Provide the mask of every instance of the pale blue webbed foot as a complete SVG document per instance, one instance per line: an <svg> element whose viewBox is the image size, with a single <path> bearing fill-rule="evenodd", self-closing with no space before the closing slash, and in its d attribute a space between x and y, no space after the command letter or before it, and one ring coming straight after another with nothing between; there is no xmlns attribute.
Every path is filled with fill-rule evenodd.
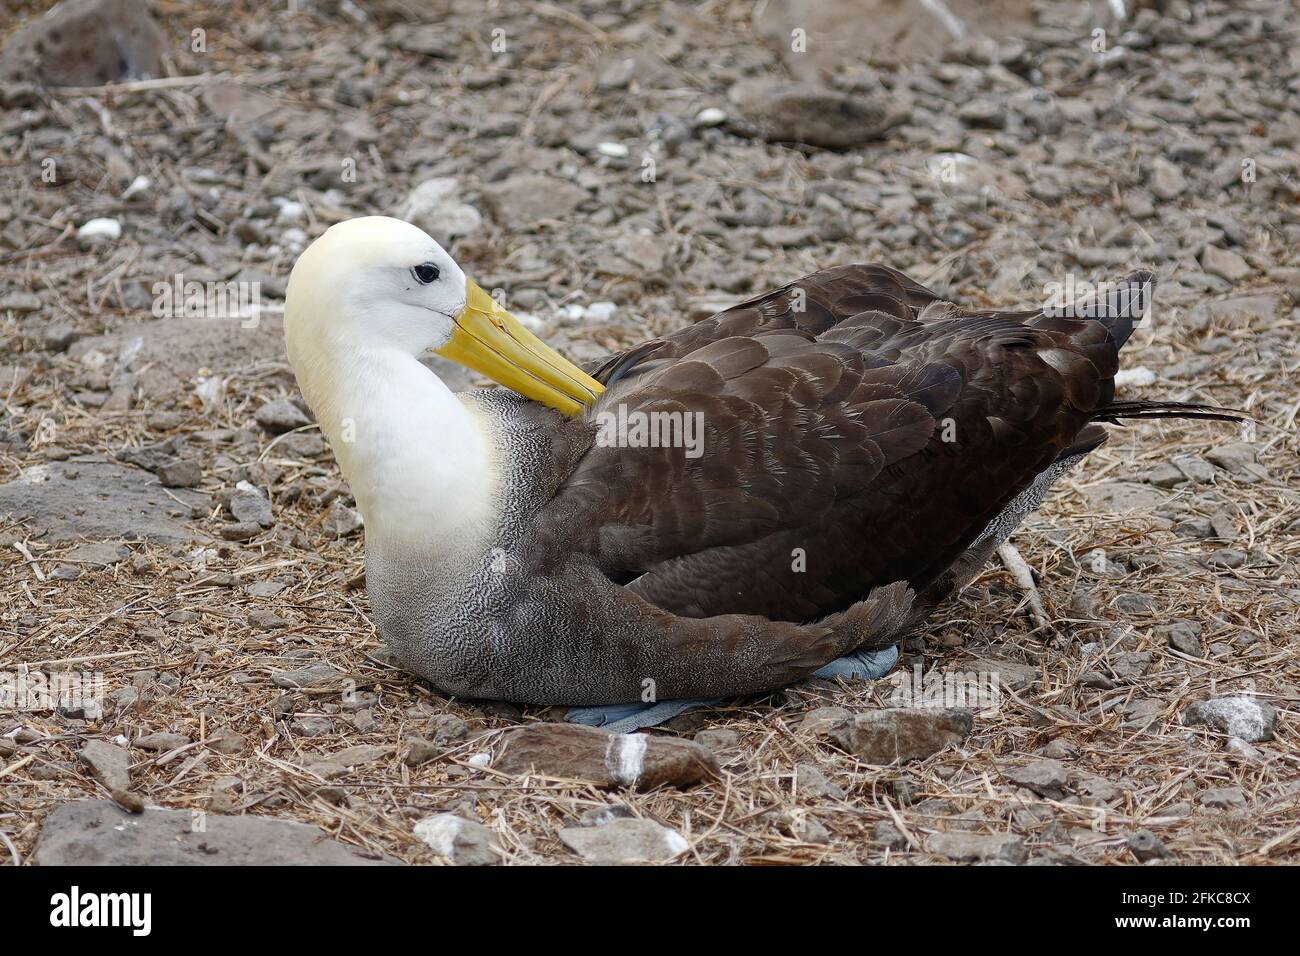
<svg viewBox="0 0 1300 956"><path fill-rule="evenodd" d="M565 716L566 721L605 729L613 733L625 733L659 725L691 709L718 705L722 699L678 699L658 702L586 706L569 708ZM872 680L881 678L890 671L898 660L899 653L896 645L890 647L858 651L833 660L815 672L812 676L821 679L841 678L859 680Z"/></svg>

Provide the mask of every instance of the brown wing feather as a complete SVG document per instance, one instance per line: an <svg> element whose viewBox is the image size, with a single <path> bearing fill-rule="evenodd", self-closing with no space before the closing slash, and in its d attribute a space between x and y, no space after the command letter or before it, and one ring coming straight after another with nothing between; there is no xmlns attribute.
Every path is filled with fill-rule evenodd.
<svg viewBox="0 0 1300 956"><path fill-rule="evenodd" d="M1091 320L1046 318L1039 313L964 312L896 271L874 264L826 270L734 307L654 343L610 358L600 369L610 387L575 430L608 413L700 413L704 423L703 455L689 458L684 448L590 446L538 518L538 531L593 559L603 572L665 611L688 617L747 613L784 621L809 621L849 608L876 587L902 580L919 591L950 567L998 512L1075 441L1096 407L1109 400L1118 347L1104 326Z"/></svg>

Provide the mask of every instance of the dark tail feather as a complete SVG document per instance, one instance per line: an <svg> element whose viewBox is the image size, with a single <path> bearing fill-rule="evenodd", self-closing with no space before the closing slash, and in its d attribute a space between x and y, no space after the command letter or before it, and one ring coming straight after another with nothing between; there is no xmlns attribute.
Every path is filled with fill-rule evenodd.
<svg viewBox="0 0 1300 956"><path fill-rule="evenodd" d="M1135 420L1169 418L1194 419L1239 422L1252 420L1250 415L1240 411L1201 404L1160 401L1129 401L1125 402L1111 402L1097 409L1092 413L1091 420L1118 424L1123 420Z"/></svg>

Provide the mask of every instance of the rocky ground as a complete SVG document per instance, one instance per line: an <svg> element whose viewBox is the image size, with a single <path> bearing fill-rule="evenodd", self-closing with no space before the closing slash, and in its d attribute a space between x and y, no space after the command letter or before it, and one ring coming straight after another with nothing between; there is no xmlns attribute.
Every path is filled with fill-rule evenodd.
<svg viewBox="0 0 1300 956"><path fill-rule="evenodd" d="M1076 3L949 3L960 41L918 4L799 2L437 4L327 0L290 5L159 0L157 37L137 24L131 52L93 61L16 29L47 3L10 4L0 107L0 671L101 672L104 708L0 711L0 857L17 862L166 859L504 863L669 860L703 863L1286 862L1300 853L1297 446L1300 272L1300 67L1293 10L1278 1L1143 4L1126 22ZM1141 265L1161 276L1155 309L1129 348L1123 397L1202 401L1250 410L1257 426L1148 422L1118 431L1013 539L1037 577L1049 623L1036 628L1011 573L994 565L903 649L903 673L997 672L1002 697L982 710L888 709L894 684L809 684L684 717L651 736L641 764L608 758L629 743L554 724L560 713L447 699L391 665L368 617L359 519L331 456L306 414L284 355L278 307L295 254L332 221L377 211L417 220L567 354L585 361L826 265L880 259L968 304L1040 304L1051 283L1115 278ZM229 318L157 313L155 282L259 282L260 306ZM76 35L100 40L135 5L105 2ZM103 84L122 70L163 77Z"/></svg>

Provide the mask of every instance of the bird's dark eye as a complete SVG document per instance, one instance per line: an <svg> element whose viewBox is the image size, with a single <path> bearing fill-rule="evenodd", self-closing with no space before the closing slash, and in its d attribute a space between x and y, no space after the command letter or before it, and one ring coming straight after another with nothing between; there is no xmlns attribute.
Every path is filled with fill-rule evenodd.
<svg viewBox="0 0 1300 956"><path fill-rule="evenodd" d="M440 270L434 263L424 263L413 267L412 272L417 281L423 284L428 284L437 280L440 275Z"/></svg>

